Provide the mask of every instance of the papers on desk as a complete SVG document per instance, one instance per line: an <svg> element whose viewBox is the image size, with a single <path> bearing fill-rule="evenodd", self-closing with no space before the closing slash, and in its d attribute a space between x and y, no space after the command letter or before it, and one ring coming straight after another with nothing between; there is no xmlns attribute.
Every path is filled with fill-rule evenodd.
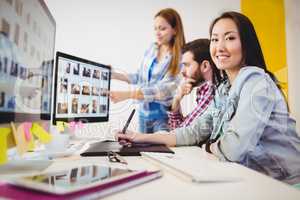
<svg viewBox="0 0 300 200"><path fill-rule="evenodd" d="M83 142L74 143L70 144L67 148L60 150L55 151L47 149L42 145L38 148L36 148L34 152L29 152L25 153L22 157L18 156L16 149L10 149L7 153L9 157L7 164L0 165L0 180L3 175L9 176L18 175L24 173L39 171L46 168L51 164L53 159L65 157L75 155L79 155L80 151L84 148L85 143Z"/></svg>
<svg viewBox="0 0 300 200"><path fill-rule="evenodd" d="M1 179L9 177L9 178L27 174L36 173L44 170L50 166L53 162L54 161L46 160L13 160L8 162L4 165L1 165L0 168L0 181Z"/></svg>
<svg viewBox="0 0 300 200"><path fill-rule="evenodd" d="M155 153L147 152L142 152L142 156L153 160L158 162L171 169L191 179L191 181L200 183L211 182L228 182L239 181L242 179L234 175L226 173L226 168L230 167L231 163L226 163L213 160L206 159L200 158L200 155L188 157L181 156L176 154Z"/></svg>

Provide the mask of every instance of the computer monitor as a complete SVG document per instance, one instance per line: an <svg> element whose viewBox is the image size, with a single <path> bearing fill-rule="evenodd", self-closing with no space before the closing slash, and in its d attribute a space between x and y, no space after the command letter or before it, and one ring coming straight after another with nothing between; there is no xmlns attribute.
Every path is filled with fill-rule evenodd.
<svg viewBox="0 0 300 200"><path fill-rule="evenodd" d="M66 54L61 52L57 52L56 55L55 73L54 96L53 124L56 125L57 120L67 122L73 121L94 122L101 122L108 121L109 117L109 96L108 92L110 89L111 69L109 66L81 58Z"/></svg>
<svg viewBox="0 0 300 200"><path fill-rule="evenodd" d="M2 0L0 3L0 91L0 123L5 124L12 121L16 122L33 121L44 119L50 119L51 113L51 91L55 40L56 24L54 19L43 0Z"/></svg>

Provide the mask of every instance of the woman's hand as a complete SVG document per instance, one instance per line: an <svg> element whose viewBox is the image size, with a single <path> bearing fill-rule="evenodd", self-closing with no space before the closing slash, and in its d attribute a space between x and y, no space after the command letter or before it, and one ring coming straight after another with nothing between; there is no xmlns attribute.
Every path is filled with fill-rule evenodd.
<svg viewBox="0 0 300 200"><path fill-rule="evenodd" d="M214 155L215 154L209 153L206 151L206 144L203 144L201 148L202 150L203 155L207 158L211 160L219 160L219 158ZM213 153L213 150L212 149L216 147L216 145L215 147L216 143L212 143L210 146L210 149Z"/></svg>
<svg viewBox="0 0 300 200"><path fill-rule="evenodd" d="M127 91L111 91L109 92L110 98L113 101L111 102L117 103L131 98L131 92Z"/></svg>
<svg viewBox="0 0 300 200"><path fill-rule="evenodd" d="M124 135L121 131L117 131L115 134L115 138L121 145L125 146L129 146L132 144L130 143L135 143L142 142L143 138L143 134L137 132L129 131L128 129Z"/></svg>

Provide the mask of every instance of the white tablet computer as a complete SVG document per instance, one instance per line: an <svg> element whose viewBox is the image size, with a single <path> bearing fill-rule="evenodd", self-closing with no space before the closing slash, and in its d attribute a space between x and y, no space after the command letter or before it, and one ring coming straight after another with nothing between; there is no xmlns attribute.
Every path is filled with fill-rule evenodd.
<svg viewBox="0 0 300 200"><path fill-rule="evenodd" d="M44 192L61 195L66 194L83 191L94 188L99 188L99 190L107 190L114 191L113 189L118 187L122 184L122 188L126 188L126 183L129 187L137 185L133 182L140 183L153 179L157 178L162 175L157 173L155 177L153 172L150 173L146 171L134 171L127 169L112 168L106 166L88 165L90 166L85 166L73 168L68 170L57 171L55 172L22 177L8 181L8 183L18 186Z"/></svg>

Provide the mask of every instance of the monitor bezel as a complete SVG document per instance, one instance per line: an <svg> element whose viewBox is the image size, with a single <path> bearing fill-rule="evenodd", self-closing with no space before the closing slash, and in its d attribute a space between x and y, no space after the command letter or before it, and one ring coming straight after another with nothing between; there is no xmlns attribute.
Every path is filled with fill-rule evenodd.
<svg viewBox="0 0 300 200"><path fill-rule="evenodd" d="M36 121L41 120L42 116L43 118L43 120L47 118L47 120L49 116L48 115L50 114L39 114L41 113L35 114L28 113L12 112L2 112L1 110L0 115L0 124L3 124L11 122L15 122L32 121Z"/></svg>
<svg viewBox="0 0 300 200"><path fill-rule="evenodd" d="M58 51L56 53L55 63L54 76L54 87L53 92L54 90L53 96L54 102L52 112L53 113L52 124L55 125L57 121L61 121L66 122L77 121L75 122L81 121L85 123L90 123L90 122L94 123L99 122L105 122L109 121L110 97L109 99L108 97L107 110L107 115L102 117L103 116L93 117L79 117L61 118L57 118L56 115L57 97L58 71L58 61L60 57L85 63L105 68L109 70L108 79L108 91L110 91L111 77L111 67L108 65L106 65L96 62L82 58L68 54Z"/></svg>
<svg viewBox="0 0 300 200"><path fill-rule="evenodd" d="M54 27L54 37L53 39L54 43L52 53L53 53L52 62L52 73L50 77L52 78L52 85L53 83L54 64L55 49L56 31L56 22L44 0L39 0L39 1L41 5L45 11L51 22L53 23ZM52 98L50 98L50 102L49 103L50 107L49 112L43 113L42 111L40 114L40 120L51 120L51 114L52 106L51 108L52 102ZM52 96L52 88L50 91L50 96Z"/></svg>

